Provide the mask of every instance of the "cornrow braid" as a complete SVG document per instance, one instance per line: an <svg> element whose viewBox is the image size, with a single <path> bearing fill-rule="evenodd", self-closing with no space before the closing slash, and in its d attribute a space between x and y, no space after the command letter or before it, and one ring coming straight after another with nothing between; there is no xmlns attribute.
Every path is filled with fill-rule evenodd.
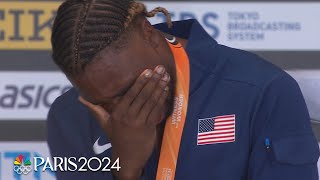
<svg viewBox="0 0 320 180"><path fill-rule="evenodd" d="M77 25L76 30L77 30L75 39L74 48L74 66L76 67L75 70L79 69L77 67L79 59L79 50L81 34L84 24L86 20L87 15L89 10L90 4L90 2L85 2L83 6L83 8L81 12L83 13L82 17L80 17L78 22Z"/></svg>
<svg viewBox="0 0 320 180"><path fill-rule="evenodd" d="M164 14L167 18L168 27L172 27L171 17L168 11L164 8L158 7L153 10L148 12L144 4L133 0L67 0L59 7L53 27L51 39L53 52L52 55L55 62L68 76L73 76L83 71L87 64L91 62L98 53L112 43L117 41L125 31L129 29L134 20L138 16L153 17L160 12Z"/></svg>
<svg viewBox="0 0 320 180"><path fill-rule="evenodd" d="M166 16L167 24L168 22L168 27L171 28L172 26L171 16L169 12L164 8L160 7L158 7L149 12L148 12L146 7L143 3L139 2L133 2L130 4L130 8L128 10L129 16L128 14L127 20L125 23L125 25L126 29L137 15L143 15L147 17L154 17L157 13L161 12L162 13Z"/></svg>

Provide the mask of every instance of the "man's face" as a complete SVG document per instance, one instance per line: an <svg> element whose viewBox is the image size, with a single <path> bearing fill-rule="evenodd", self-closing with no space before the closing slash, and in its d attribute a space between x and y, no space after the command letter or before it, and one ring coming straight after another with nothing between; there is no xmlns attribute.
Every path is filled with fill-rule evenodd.
<svg viewBox="0 0 320 180"><path fill-rule="evenodd" d="M155 67L159 65L164 65L168 71L167 60L163 60L158 52L143 41L137 38L138 39L131 39L125 46L120 49L112 49L112 48L105 50L99 54L99 56L86 67L85 72L78 76L70 79L78 90L79 89L81 96L90 102L94 104L100 105L109 112L112 112L112 108L118 103L120 99L130 88L141 73L146 69L154 70ZM173 82L169 87L171 94L168 99L168 107L171 111L172 103Z"/></svg>

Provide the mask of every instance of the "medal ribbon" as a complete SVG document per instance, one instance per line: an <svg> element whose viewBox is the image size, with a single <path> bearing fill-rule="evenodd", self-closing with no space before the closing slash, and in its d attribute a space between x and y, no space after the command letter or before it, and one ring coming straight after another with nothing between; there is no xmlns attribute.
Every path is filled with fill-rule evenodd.
<svg viewBox="0 0 320 180"><path fill-rule="evenodd" d="M174 100L174 109L172 114L168 118L166 122L164 132L160 154L157 172L156 180L173 180L175 176L177 162L181 140L182 135L186 118L187 109L188 103L189 92L190 74L190 69L189 60L187 55L183 47L180 43L175 43L175 38L172 40L167 40L173 55L176 67L176 86Z"/></svg>

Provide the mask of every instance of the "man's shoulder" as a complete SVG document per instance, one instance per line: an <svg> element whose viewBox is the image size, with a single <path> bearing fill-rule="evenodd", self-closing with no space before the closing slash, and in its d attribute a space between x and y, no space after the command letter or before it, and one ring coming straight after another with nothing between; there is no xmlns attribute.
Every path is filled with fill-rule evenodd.
<svg viewBox="0 0 320 180"><path fill-rule="evenodd" d="M227 81L231 81L241 83L243 83L254 86L260 89L265 88L269 84L276 79L280 77L285 77L292 78L285 71L271 63L259 56L255 54L250 52L221 45L219 47L220 56L225 62L222 78Z"/></svg>
<svg viewBox="0 0 320 180"><path fill-rule="evenodd" d="M65 108L69 106L71 106L75 104L79 94L78 93L75 89L76 88L72 88L57 98L56 99L52 104L51 106L51 110L54 111L57 109Z"/></svg>
<svg viewBox="0 0 320 180"><path fill-rule="evenodd" d="M76 88L71 88L71 89L57 98L53 103L49 111L48 118L50 121L50 117L55 116L57 120L58 119L63 119L67 117L73 117L70 119L75 119L78 117L80 117L89 112L86 109L78 100L79 93L74 89Z"/></svg>

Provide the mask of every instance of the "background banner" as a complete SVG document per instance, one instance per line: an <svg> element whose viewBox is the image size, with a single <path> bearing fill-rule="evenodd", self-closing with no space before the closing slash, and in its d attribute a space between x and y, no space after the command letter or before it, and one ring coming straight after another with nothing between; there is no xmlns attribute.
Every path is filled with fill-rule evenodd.
<svg viewBox="0 0 320 180"><path fill-rule="evenodd" d="M174 20L196 18L205 27L209 34L219 42L223 44L237 48L253 50L320 50L319 35L316 33L320 31L320 22L315 18L320 16L320 3L316 2L310 3L297 2L293 3L281 2L241 2L237 3L223 2L146 2L148 9L159 6L166 7L170 12ZM57 1L32 1L10 2L0 2L0 43L0 49L35 49L50 50L50 32L57 8L61 2ZM159 15L155 18L150 18L153 23L163 22L165 19L163 15Z"/></svg>
<svg viewBox="0 0 320 180"><path fill-rule="evenodd" d="M0 120L6 120L10 119L15 120L42 120L46 119L47 114L50 107L54 100L59 96L68 90L72 87L70 83L65 76L65 75L60 72L0 72Z"/></svg>
<svg viewBox="0 0 320 180"><path fill-rule="evenodd" d="M253 50L320 50L320 46L318 32L320 32L320 21L317 21L315 17L320 17L320 3L308 3L266 2L243 2L239 3L221 2L153 2L147 4L150 11L153 7L161 6L166 7L170 12L174 20L196 18L206 29L208 33L220 43L226 45L237 48ZM152 22L156 23L165 21L164 16L159 16L155 19L150 18Z"/></svg>

